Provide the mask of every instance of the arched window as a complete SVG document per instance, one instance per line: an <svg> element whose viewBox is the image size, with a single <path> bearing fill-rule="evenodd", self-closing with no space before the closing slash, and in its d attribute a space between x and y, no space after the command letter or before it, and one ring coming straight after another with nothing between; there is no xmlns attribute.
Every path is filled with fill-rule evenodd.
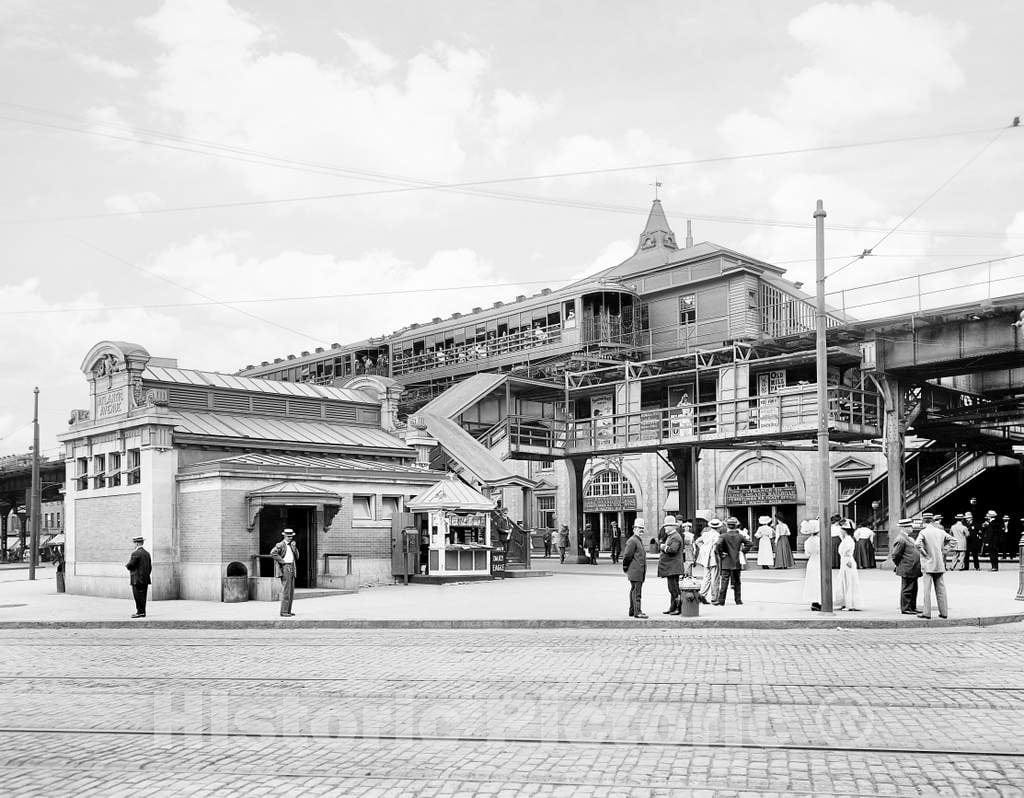
<svg viewBox="0 0 1024 798"><path fill-rule="evenodd" d="M614 496L635 496L635 490L627 477L617 470L613 469L605 469L594 475L587 484L584 493L585 497Z"/></svg>

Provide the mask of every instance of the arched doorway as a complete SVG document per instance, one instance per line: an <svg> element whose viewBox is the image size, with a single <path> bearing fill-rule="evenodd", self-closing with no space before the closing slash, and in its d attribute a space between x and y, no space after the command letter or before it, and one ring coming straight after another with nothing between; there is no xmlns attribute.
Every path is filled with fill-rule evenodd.
<svg viewBox="0 0 1024 798"><path fill-rule="evenodd" d="M777 454L740 457L726 473L721 493L718 498L718 510L739 519L741 525L752 531L756 529L758 517L764 515L780 517L789 526L791 546L796 550L798 528L798 508L805 503L804 484L798 469Z"/></svg>
<svg viewBox="0 0 1024 798"><path fill-rule="evenodd" d="M612 522L617 522L624 535L628 534L637 515L638 497L634 485L622 470L612 467L599 467L585 484L583 501L584 519L600 532L602 550L610 550L611 542L610 532Z"/></svg>

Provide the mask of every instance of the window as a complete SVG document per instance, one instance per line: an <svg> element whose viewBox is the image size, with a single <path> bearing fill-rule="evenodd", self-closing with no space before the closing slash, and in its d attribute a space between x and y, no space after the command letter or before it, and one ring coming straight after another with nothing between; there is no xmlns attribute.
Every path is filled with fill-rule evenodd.
<svg viewBox="0 0 1024 798"><path fill-rule="evenodd" d="M105 463L106 459L105 455L95 455L93 461L93 487L97 489L106 487L106 474Z"/></svg>
<svg viewBox="0 0 1024 798"><path fill-rule="evenodd" d="M542 459L539 463L539 471L549 471L553 469L553 459Z"/></svg>
<svg viewBox="0 0 1024 798"><path fill-rule="evenodd" d="M382 498L381 509L381 520L390 520L399 514L399 506L400 498L393 496L386 496Z"/></svg>
<svg viewBox="0 0 1024 798"><path fill-rule="evenodd" d="M84 457L79 457L76 462L76 489L80 491L88 490L88 458Z"/></svg>
<svg viewBox="0 0 1024 798"><path fill-rule="evenodd" d="M856 477L854 478L842 478L838 479L839 496L839 502L847 502L857 493L865 487L866 487L869 481L868 477Z"/></svg>
<svg viewBox="0 0 1024 798"><path fill-rule="evenodd" d="M136 448L127 450L127 454L126 485L135 485L141 483L141 450Z"/></svg>
<svg viewBox="0 0 1024 798"><path fill-rule="evenodd" d="M694 324L696 320L695 294L686 294L679 297L679 319L680 325L687 325Z"/></svg>
<svg viewBox="0 0 1024 798"><path fill-rule="evenodd" d="M369 520L373 519L372 506L373 497L368 495L355 495L353 498L353 520Z"/></svg>
<svg viewBox="0 0 1024 798"><path fill-rule="evenodd" d="M541 495L537 497L537 514L540 528L555 528L555 495Z"/></svg>
<svg viewBox="0 0 1024 798"><path fill-rule="evenodd" d="M121 469L122 465L122 457L120 452L113 452L108 455L108 462L107 483L108 487L114 487L122 485Z"/></svg>
<svg viewBox="0 0 1024 798"><path fill-rule="evenodd" d="M585 489L585 497L629 495L636 495L633 487L628 479L618 471L609 469L601 472L592 478Z"/></svg>
<svg viewBox="0 0 1024 798"><path fill-rule="evenodd" d="M56 526L59 527L61 526L61 513L59 512L57 513L56 514Z"/></svg>

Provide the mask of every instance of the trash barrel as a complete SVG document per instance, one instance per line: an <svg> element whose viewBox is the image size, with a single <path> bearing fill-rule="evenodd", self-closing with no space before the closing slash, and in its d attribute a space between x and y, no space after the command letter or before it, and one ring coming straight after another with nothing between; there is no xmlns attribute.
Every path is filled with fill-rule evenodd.
<svg viewBox="0 0 1024 798"><path fill-rule="evenodd" d="M689 581L681 586L681 617L695 617L699 615L699 585Z"/></svg>
<svg viewBox="0 0 1024 798"><path fill-rule="evenodd" d="M248 569L244 564L237 561L230 563L227 567L225 576L222 581L222 602L229 603L249 601L249 588Z"/></svg>

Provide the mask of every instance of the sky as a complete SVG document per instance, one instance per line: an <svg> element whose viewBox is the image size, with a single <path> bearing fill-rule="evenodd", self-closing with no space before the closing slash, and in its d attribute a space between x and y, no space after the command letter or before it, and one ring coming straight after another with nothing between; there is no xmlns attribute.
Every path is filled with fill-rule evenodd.
<svg viewBox="0 0 1024 798"><path fill-rule="evenodd" d="M192 368L226 371L334 342L345 343L567 281L624 259L635 249L656 184L679 240L691 218L696 241L710 241L785 267L790 278L814 285L814 202L825 201L828 269L827 289L855 315L871 316L878 298L916 291L916 274L1024 252L1024 128L1006 129L1024 110L1020 87L1024 6L1015 2L719 2L470 0L281 3L235 0L0 0L0 322L0 455L26 451L31 442L32 388L40 387L41 451L53 454L71 409L87 405L81 358L98 340L128 340ZM972 296L992 269L995 293L1024 290L1024 258L922 278L934 301ZM750 158L721 158L903 138L909 141ZM455 191L431 185L505 180ZM571 177L564 172L619 170Z"/></svg>

